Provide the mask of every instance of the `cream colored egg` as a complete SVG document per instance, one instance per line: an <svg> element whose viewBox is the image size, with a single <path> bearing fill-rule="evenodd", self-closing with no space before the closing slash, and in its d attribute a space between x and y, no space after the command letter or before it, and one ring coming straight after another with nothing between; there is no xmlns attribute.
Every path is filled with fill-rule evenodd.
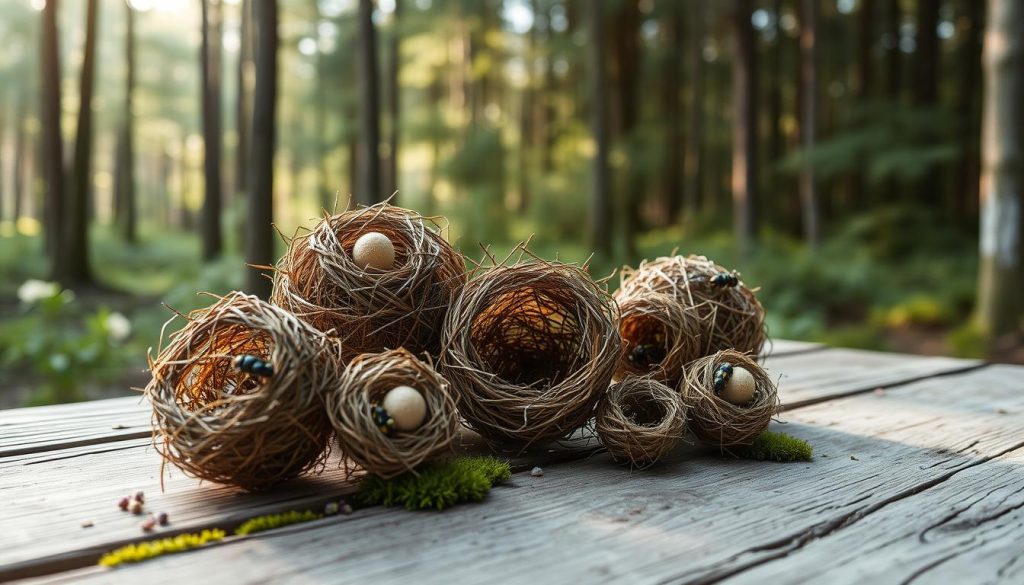
<svg viewBox="0 0 1024 585"><path fill-rule="evenodd" d="M733 404L740 405L745 405L751 402L755 394L756 384L754 377L749 371L741 367L734 367L731 375L720 395L721 398Z"/></svg>
<svg viewBox="0 0 1024 585"><path fill-rule="evenodd" d="M412 431L419 427L426 417L427 407L425 400L419 391L410 386L396 386L385 395L382 406L395 421L395 428L399 431Z"/></svg>
<svg viewBox="0 0 1024 585"><path fill-rule="evenodd" d="M381 270L388 270L393 267L395 259L395 252L394 245L387 236L378 232L367 232L358 238L353 248L352 256L356 264L363 268L370 267Z"/></svg>

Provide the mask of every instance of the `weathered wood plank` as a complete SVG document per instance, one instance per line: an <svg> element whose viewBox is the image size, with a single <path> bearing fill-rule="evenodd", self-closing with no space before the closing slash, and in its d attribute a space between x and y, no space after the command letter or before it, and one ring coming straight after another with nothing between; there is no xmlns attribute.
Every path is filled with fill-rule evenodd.
<svg viewBox="0 0 1024 585"><path fill-rule="evenodd" d="M495 490L487 505L459 507L442 514L366 511L300 528L241 539L223 546L119 569L114 573L92 569L57 576L57 580L80 581L118 579L158 583L167 581L304 582L343 578L356 582L477 583L500 575L503 581L530 583L573 580L594 583L628 580L635 583L705 582L739 574L796 549L817 536L835 536L899 505L908 506L902 520L909 530L925 530L934 524L935 514L912 514L914 507L943 504L917 498L942 484L973 477L998 501L997 485L1024 484L1024 467L1012 465L1024 447L1024 368L994 367L914 383L883 393L862 394L789 412L787 431L813 442L817 455L812 463L785 465L723 459L705 454L690 460L684 450L672 461L648 471L632 472L615 466L603 455L550 468L543 478L515 475L510 487ZM998 541L977 541L956 560L966 566L972 559L997 558L1010 568L994 580L1020 570ZM1005 487L1006 514L982 524L1009 526L1010 539L1021 537L1016 527L1020 497ZM848 566L854 573L878 562L904 562L900 556L850 554ZM944 577L941 563L927 576ZM884 547L884 538L870 544ZM846 543L856 551L856 539Z"/></svg>
<svg viewBox="0 0 1024 585"><path fill-rule="evenodd" d="M149 437L151 435L149 404L140 396L109 399L83 403L17 409L0 412L0 458L22 454Z"/></svg>

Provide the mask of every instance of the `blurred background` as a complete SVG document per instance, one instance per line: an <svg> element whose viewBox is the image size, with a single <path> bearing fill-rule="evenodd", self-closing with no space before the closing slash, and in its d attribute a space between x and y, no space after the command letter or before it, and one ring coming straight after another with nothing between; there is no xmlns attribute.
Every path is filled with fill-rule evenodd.
<svg viewBox="0 0 1024 585"><path fill-rule="evenodd" d="M285 248L279 235L313 223L322 210L394 197L394 203L447 218L450 238L466 254L479 258L481 241L499 252L528 237L541 256L589 263L594 276L670 252L699 253L739 270L747 284L760 287L772 336L881 350L960 355L1022 363L1020 197L1024 117L1012 98L1024 85L1018 22L998 22L1007 0L227 0L0 0L0 383L0 408L128 394L130 385L145 385L146 349L156 346L170 307L183 312L210 303L195 292L243 289L266 296L270 281L249 265L270 265ZM984 185L1013 185L1006 159L1018 185L990 198ZM1011 57L984 60L990 42Z"/></svg>

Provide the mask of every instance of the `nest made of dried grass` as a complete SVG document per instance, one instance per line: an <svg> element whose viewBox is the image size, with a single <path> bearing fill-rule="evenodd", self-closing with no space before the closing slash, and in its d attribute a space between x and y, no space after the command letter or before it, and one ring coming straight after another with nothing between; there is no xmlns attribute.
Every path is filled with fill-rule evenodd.
<svg viewBox="0 0 1024 585"><path fill-rule="evenodd" d="M750 289L741 280L736 286L716 286L710 281L718 274L725 273L739 275L702 256L687 256L675 255L642 262L637 268L624 267L621 272L621 282L618 297L622 303L630 297L647 292L656 292L670 295L696 311L702 326L702 355L709 355L719 350L732 349L755 356L759 355L767 338L764 310L756 296L756 289Z"/></svg>
<svg viewBox="0 0 1024 585"><path fill-rule="evenodd" d="M345 360L363 354L404 347L415 354L425 352L435 357L439 352L444 317L455 294L466 283L465 261L441 235L441 228L434 219L423 217L413 211L383 203L324 217L312 231L290 238L287 254L277 264L271 301L292 312L318 329L342 339ZM352 258L352 249L359 236L372 231L383 233L395 247L395 263L392 269L361 268Z"/></svg>
<svg viewBox="0 0 1024 585"><path fill-rule="evenodd" d="M689 365L681 389L689 404L690 428L703 443L723 448L736 447L748 445L767 427L778 409L779 403L776 385L763 368L748 355L732 350L724 350L697 360ZM751 373L755 381L755 392L752 401L746 405L736 405L717 397L712 386L715 372L721 363L729 363L736 367L742 367Z"/></svg>
<svg viewBox="0 0 1024 585"><path fill-rule="evenodd" d="M677 386L684 374L684 365L702 356L701 325L697 312L668 295L647 291L624 297L616 296L618 303L618 327L625 349L616 374L616 379L623 379L631 375L648 375L672 387ZM646 347L657 347L665 356L658 361L646 361L641 352Z"/></svg>
<svg viewBox="0 0 1024 585"><path fill-rule="evenodd" d="M595 429L602 443L615 460L639 468L651 466L678 445L684 438L686 431L686 401L679 391L648 376L629 376L611 386L597 406L595 417Z"/></svg>
<svg viewBox="0 0 1024 585"><path fill-rule="evenodd" d="M608 387L620 358L622 345L615 322L614 304L604 288L577 265L546 261L531 255L521 246L519 260L509 266L492 259L492 266L481 267L457 297L446 319L444 349L440 364L442 372L452 383L460 413L468 425L493 445L513 445L522 447L562 437L583 426L591 417L595 403Z"/></svg>
<svg viewBox="0 0 1024 585"><path fill-rule="evenodd" d="M323 465L332 428L322 404L322 392L337 385L340 376L337 344L286 311L243 293L235 292L220 298L210 307L191 312L184 327L170 336L169 342L150 363L152 378L145 391L153 407L154 444L166 462L171 462L193 477L259 491ZM247 354L271 362L275 372L265 379L233 368L234 357Z"/></svg>
<svg viewBox="0 0 1024 585"><path fill-rule="evenodd" d="M403 348L375 354L364 354L357 357L348 365L339 384L328 393L325 399L328 413L349 473L360 467L368 472L386 479L412 470L426 460L450 451L459 429L459 419L448 381L434 370L431 365L420 360ZM399 432L390 437L380 430L371 416L371 405L382 403L387 392L400 385L409 386L419 391L427 403L427 415L422 425L413 431Z"/></svg>

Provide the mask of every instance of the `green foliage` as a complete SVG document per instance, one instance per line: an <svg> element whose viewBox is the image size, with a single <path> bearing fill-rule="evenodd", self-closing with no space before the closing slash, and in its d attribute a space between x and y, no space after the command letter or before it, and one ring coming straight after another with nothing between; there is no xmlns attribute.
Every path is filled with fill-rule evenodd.
<svg viewBox="0 0 1024 585"><path fill-rule="evenodd" d="M288 513L266 515L253 518L246 521L235 530L235 535L243 536L294 524L306 522L321 519L323 515L309 510L301 511L293 511L286 512Z"/></svg>
<svg viewBox="0 0 1024 585"><path fill-rule="evenodd" d="M989 349L990 340L976 323L972 322L968 322L963 325L956 328L947 335L947 343L951 350L952 354L959 357L976 359L985 357Z"/></svg>
<svg viewBox="0 0 1024 585"><path fill-rule="evenodd" d="M505 241L507 237L507 222L504 196L505 192L505 150L499 130L488 127L479 127L469 133L464 144L445 164L445 173L459 191L456 208L451 209L453 231L466 248L475 246L479 242Z"/></svg>
<svg viewBox="0 0 1024 585"><path fill-rule="evenodd" d="M743 458L764 461L790 462L797 461L811 461L813 449L807 442L783 433L764 431L756 438L752 444L739 451L739 456Z"/></svg>
<svg viewBox="0 0 1024 585"><path fill-rule="evenodd" d="M105 554L100 558L98 565L106 567L114 567L126 563L134 563L167 554L181 552L201 547L209 543L222 540L225 536L225 531L217 529L212 529L193 534L181 534L174 537L148 541L130 544Z"/></svg>
<svg viewBox="0 0 1024 585"><path fill-rule="evenodd" d="M508 462L492 457L471 457L461 456L442 462L429 464L413 472L409 472L388 480L370 475L362 480L356 500L365 505L403 506L410 510L441 510L463 502L476 502L484 499L492 486L508 480L512 474Z"/></svg>

